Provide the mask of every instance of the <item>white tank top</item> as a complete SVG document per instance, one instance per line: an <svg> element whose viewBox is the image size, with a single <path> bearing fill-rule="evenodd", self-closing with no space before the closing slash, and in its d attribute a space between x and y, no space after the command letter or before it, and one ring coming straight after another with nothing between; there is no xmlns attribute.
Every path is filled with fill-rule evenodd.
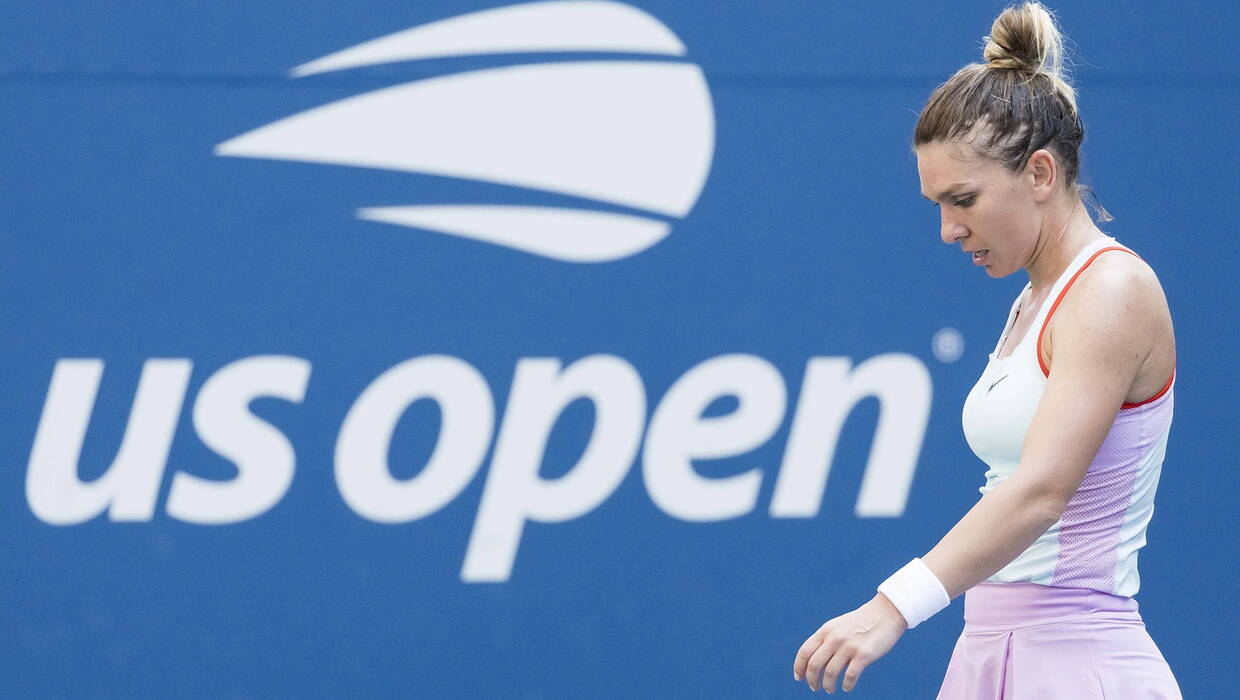
<svg viewBox="0 0 1240 700"><path fill-rule="evenodd" d="M1162 390L1152 397L1137 404L1124 404L1076 494L1069 502L1062 517L1019 556L987 580L993 582L1027 582L1055 586L1089 588L1121 596L1133 596L1139 588L1137 553L1144 544L1168 437L1173 408L1174 372ZM1019 464L1024 439L1046 385L1049 368L1042 365L1039 349L1046 324L1080 272L1101 254L1136 254L1107 236L1086 246L1070 263L1053 286L1024 337L1005 359L997 356L1016 318L1023 292L1012 305L1006 325L984 371L966 399L962 419L965 436L973 452L989 466L980 492L984 495L1011 476Z"/></svg>

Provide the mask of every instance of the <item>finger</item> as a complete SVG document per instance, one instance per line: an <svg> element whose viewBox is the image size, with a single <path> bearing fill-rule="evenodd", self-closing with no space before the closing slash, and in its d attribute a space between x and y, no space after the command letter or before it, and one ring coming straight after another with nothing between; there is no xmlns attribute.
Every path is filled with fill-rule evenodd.
<svg viewBox="0 0 1240 700"><path fill-rule="evenodd" d="M829 694L834 692L837 679L844 667L849 661L852 655L852 651L847 645L843 645L836 652L825 666L822 681L822 686Z"/></svg>
<svg viewBox="0 0 1240 700"><path fill-rule="evenodd" d="M824 642L811 656L808 662L805 674L806 680L812 690L817 691L821 688L820 678L824 668L834 654L836 644L828 638Z"/></svg>
<svg viewBox="0 0 1240 700"><path fill-rule="evenodd" d="M855 687L859 677L872 660L872 658L862 652L854 655L848 666L842 686L843 690L850 691Z"/></svg>
<svg viewBox="0 0 1240 700"><path fill-rule="evenodd" d="M803 643L798 652L794 660L794 680L800 681L804 676L808 662L812 654L820 647L822 639L822 635L817 632Z"/></svg>

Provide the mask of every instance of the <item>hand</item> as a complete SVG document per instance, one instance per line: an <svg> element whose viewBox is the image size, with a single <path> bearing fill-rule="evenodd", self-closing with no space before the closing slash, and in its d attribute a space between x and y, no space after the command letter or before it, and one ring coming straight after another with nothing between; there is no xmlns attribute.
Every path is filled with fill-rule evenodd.
<svg viewBox="0 0 1240 700"><path fill-rule="evenodd" d="M873 599L854 611L829 620L803 643L794 660L794 680L805 678L812 691L818 691L817 681L822 675L822 687L833 694L837 678L847 664L848 669L844 676L843 691L851 691L863 670L890 650L908 627L900 611L880 592Z"/></svg>

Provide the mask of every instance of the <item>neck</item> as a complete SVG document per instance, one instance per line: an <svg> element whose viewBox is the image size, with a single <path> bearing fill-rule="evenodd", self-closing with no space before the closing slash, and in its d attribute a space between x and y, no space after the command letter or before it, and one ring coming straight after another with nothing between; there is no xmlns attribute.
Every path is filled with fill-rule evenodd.
<svg viewBox="0 0 1240 700"><path fill-rule="evenodd" d="M1042 228L1033 254L1025 267L1035 296L1043 293L1053 284L1082 249L1105 235L1092 222L1083 203L1078 199L1062 208L1057 214L1049 217Z"/></svg>

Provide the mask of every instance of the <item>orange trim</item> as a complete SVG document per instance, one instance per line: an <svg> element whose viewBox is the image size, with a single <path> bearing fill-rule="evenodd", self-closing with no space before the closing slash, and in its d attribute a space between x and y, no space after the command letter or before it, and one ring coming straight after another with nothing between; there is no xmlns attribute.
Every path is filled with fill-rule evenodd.
<svg viewBox="0 0 1240 700"><path fill-rule="evenodd" d="M1068 291L1079 276L1093 261L1103 253L1113 250L1123 251L1142 259L1136 253L1126 248L1117 246L1109 246L1095 252L1070 279L1061 291L1052 305L1039 331L1036 348L1036 355L1041 369L1045 376L1049 379L1049 368L1042 359L1042 348L1043 336L1052 316ZM1175 377L1174 363L1171 377L1159 392L1146 400L1136 403L1123 403L1121 409L1134 408L1154 401L1161 397L1170 389Z"/></svg>
<svg viewBox="0 0 1240 700"><path fill-rule="evenodd" d="M1037 340L1036 353L1039 364L1045 376L1049 379L1049 369L1042 359L1042 344L1044 332L1054 313L1068 291L1079 276L1095 259L1105 252L1113 250L1120 250L1131 254L1139 258L1136 253L1126 248L1115 246L1110 246L1095 252L1070 279L1061 291L1052 305L1040 329Z"/></svg>

